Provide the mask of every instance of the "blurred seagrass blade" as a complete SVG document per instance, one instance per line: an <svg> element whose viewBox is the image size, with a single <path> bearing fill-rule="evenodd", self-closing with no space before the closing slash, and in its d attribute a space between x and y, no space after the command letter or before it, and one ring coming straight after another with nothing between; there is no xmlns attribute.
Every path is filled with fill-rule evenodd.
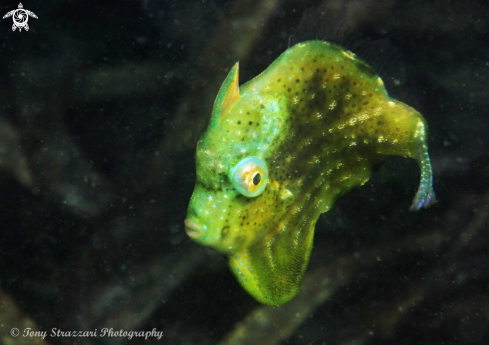
<svg viewBox="0 0 489 345"><path fill-rule="evenodd" d="M55 136L45 132L41 134L44 139L39 149L32 152L29 158L38 184L41 197L63 209L68 210L79 217L88 218L96 217L105 211L114 197L109 183L103 175L99 174L77 145L64 130L57 129Z"/></svg>
<svg viewBox="0 0 489 345"><path fill-rule="evenodd" d="M26 156L21 147L20 136L16 129L6 120L2 117L0 117L0 170L4 171L15 178L18 182L27 187L34 187L34 182L31 171L28 165Z"/></svg>
<svg viewBox="0 0 489 345"><path fill-rule="evenodd" d="M39 345L46 345L50 343L37 336L29 337L22 336L25 329L29 328L34 332L41 331L37 325L29 316L25 315L13 298L8 294L4 290L0 289L0 343L8 345L26 344ZM17 336L13 336L16 332L15 328L19 332Z"/></svg>
<svg viewBox="0 0 489 345"><path fill-rule="evenodd" d="M81 317L86 318L85 322L94 328L105 328L138 330L143 328L153 314L185 280L194 273L199 264L209 261L202 250L196 251L192 243L185 246L181 246L177 254L169 253L160 259L138 268L141 273L128 276L123 280L113 280L99 288L91 290L88 301L82 304ZM113 345L124 343L126 339L119 337L107 338L105 343ZM220 259L216 254L215 258Z"/></svg>
<svg viewBox="0 0 489 345"><path fill-rule="evenodd" d="M89 102L93 102L117 100L121 98L134 98L151 95L155 95L155 97L161 93L168 92L172 85L172 78L181 74L177 69L164 66L160 63L150 62L126 62L122 64L105 68L98 67L89 70L77 77L75 88L73 95L73 101L81 104Z"/></svg>
<svg viewBox="0 0 489 345"><path fill-rule="evenodd" d="M68 130L64 119L71 105L71 101L74 97L71 86L74 73L77 69L78 63L73 56L66 57L61 51L58 57L49 60L39 59L27 59L18 64L16 73L20 75L28 70L29 78L16 78L16 87L22 91L14 94L16 106L16 118L20 132L26 137L34 138L33 143L26 151L26 156L32 172L32 177L36 182L34 192L47 201L82 218L93 218L107 210L114 199L114 187L95 167ZM54 89L38 87L45 82L45 75L36 67L40 65L54 72L50 73L51 83L58 86Z"/></svg>

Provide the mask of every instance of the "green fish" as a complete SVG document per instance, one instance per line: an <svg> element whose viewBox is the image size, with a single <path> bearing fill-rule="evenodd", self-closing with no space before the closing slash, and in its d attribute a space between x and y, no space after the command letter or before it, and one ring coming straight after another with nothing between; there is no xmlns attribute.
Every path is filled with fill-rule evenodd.
<svg viewBox="0 0 489 345"><path fill-rule="evenodd" d="M187 233L195 242L215 250L227 257L231 270L245 290L261 303L274 306L288 302L297 292L309 260L313 242L314 228L320 214L328 211L338 199L351 190L366 183L378 165L390 154L418 159L421 172L421 181L411 209L415 210L429 206L436 201L432 185L432 171L426 143L427 125L422 115L410 106L389 97L382 80L371 68L354 54L334 44L323 41L314 40L297 44L287 50L262 73L240 87L238 83L238 62L230 71L217 96L208 127L199 140L196 152L196 185L189 204L185 224Z"/></svg>

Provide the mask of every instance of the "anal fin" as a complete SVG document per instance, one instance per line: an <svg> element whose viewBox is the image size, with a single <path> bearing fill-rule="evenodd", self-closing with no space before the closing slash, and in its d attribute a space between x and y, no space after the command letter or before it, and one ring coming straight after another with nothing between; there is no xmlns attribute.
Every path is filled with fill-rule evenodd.
<svg viewBox="0 0 489 345"><path fill-rule="evenodd" d="M292 299L297 293L305 271L307 267L312 247L314 228L314 222L298 232L291 231L275 234L273 238L256 244L244 251L229 258L229 266L245 290L261 303L272 306L280 305Z"/></svg>

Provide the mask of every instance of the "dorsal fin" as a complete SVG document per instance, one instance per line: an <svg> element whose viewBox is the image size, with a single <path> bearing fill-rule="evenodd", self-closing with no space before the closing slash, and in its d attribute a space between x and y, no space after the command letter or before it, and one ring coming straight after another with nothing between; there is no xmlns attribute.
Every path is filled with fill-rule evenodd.
<svg viewBox="0 0 489 345"><path fill-rule="evenodd" d="M215 101L212 116L211 124L217 124L220 119L226 116L229 110L236 102L240 98L239 89L239 61L233 67L224 81L219 91Z"/></svg>
<svg viewBox="0 0 489 345"><path fill-rule="evenodd" d="M310 8L304 11L301 21L293 34L289 38L289 47L302 42L310 40L323 40L341 46L347 50L351 40L355 40L359 38L347 23L345 14L338 10L315 8Z"/></svg>
<svg viewBox="0 0 489 345"><path fill-rule="evenodd" d="M354 30L347 20L347 8L334 9L311 8L303 12L302 19L294 34L289 37L289 47L301 42L309 40L323 40L340 46L344 49L351 51L361 60L371 67L382 79L389 94L397 99L403 99L403 87L405 83L405 67L401 54L391 43L388 38L383 38L371 41Z"/></svg>

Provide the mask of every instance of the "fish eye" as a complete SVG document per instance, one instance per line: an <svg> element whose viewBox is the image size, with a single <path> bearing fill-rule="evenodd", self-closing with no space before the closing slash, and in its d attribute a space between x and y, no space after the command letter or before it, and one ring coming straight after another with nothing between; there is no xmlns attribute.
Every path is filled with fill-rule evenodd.
<svg viewBox="0 0 489 345"><path fill-rule="evenodd" d="M259 172L256 172L253 177L252 181L255 186L258 186L260 184L261 180L261 176Z"/></svg>
<svg viewBox="0 0 489 345"><path fill-rule="evenodd" d="M265 162L261 159L257 157L247 157L240 161L230 172L230 178L235 188L243 195L249 197L255 197L261 194L264 190L266 186L268 177L268 169Z"/></svg>

